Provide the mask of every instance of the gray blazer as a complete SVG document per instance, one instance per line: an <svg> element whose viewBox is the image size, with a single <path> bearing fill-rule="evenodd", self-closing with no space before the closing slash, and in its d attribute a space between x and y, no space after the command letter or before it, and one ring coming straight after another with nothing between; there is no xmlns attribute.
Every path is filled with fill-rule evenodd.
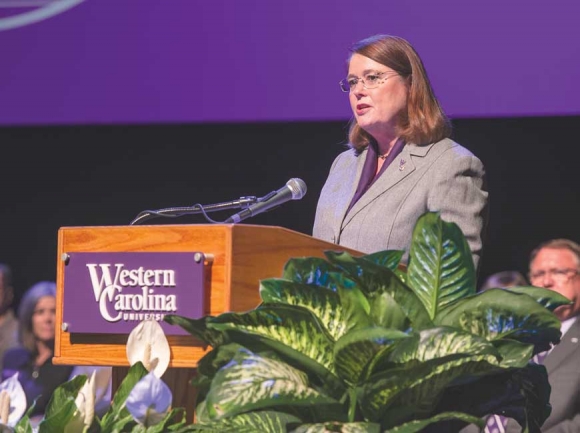
<svg viewBox="0 0 580 433"><path fill-rule="evenodd" d="M561 342L551 351L544 361L551 387L550 403L552 407L552 413L543 425L541 431L545 433L580 433L580 316L562 338ZM523 430L515 420L509 420L506 429L506 433L518 433ZM461 430L461 433L478 433L481 431L476 426L471 425Z"/></svg>
<svg viewBox="0 0 580 433"><path fill-rule="evenodd" d="M399 155L347 213L347 209L359 183L367 151L366 149L358 156L352 148L340 154L334 161L318 202L313 231L315 237L367 253L390 249L409 250L413 229L418 218L427 211L439 211L443 220L457 223L467 238L477 267L482 247L482 234L487 218L488 193L484 185L484 168L480 160L467 150L450 139L445 139L436 143L422 146L407 143Z"/></svg>

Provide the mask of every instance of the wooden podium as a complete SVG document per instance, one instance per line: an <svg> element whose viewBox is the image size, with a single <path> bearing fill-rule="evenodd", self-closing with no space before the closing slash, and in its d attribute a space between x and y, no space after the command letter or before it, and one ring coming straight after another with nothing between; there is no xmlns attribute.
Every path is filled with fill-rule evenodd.
<svg viewBox="0 0 580 433"><path fill-rule="evenodd" d="M227 311L247 311L259 305L259 280L281 276L284 265L289 258L313 256L324 257L325 250L337 250L348 251L356 255L360 253L280 227L224 224L220 225L161 225L139 226L75 227L60 228L58 235L57 296L55 351L53 360L54 364L113 366L114 390L129 367L125 348L128 334L80 334L67 330L63 318L63 303L65 291L73 289L65 287L65 266L67 254L74 253L153 252L203 252L206 258L204 287L205 297L204 313L215 316ZM192 336L176 335L168 337L171 349L170 367L164 379L174 391L174 406L180 400L186 408L191 402L185 402L191 394L184 386L183 374L174 370L181 370L187 378L192 376L198 361L211 348L204 348Z"/></svg>

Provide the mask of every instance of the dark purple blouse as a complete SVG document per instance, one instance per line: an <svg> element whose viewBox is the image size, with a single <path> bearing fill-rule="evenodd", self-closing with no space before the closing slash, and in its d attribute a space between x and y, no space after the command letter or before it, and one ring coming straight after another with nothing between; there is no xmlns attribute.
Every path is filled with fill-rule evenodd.
<svg viewBox="0 0 580 433"><path fill-rule="evenodd" d="M378 159L378 154L375 144L369 144L365 161L359 183L354 195L348 208L347 213L370 187L382 174L403 149L405 143L402 139L398 139L383 164L380 171L375 175L377 169Z"/></svg>

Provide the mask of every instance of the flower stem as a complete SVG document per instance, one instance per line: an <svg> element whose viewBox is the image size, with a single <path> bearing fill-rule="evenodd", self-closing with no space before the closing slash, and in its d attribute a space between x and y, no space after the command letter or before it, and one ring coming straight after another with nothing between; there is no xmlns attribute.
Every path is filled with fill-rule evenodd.
<svg viewBox="0 0 580 433"><path fill-rule="evenodd" d="M355 421L355 420L357 401L356 391L354 389L350 389L348 390L349 396L349 403L348 419L351 423Z"/></svg>

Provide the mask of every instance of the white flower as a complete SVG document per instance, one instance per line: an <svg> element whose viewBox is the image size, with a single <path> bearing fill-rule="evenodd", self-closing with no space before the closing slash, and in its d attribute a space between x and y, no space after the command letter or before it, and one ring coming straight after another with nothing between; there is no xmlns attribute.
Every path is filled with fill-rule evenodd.
<svg viewBox="0 0 580 433"><path fill-rule="evenodd" d="M125 404L127 409L136 421L145 427L149 427L157 424L165 417L171 407L172 399L172 395L167 385L152 372L145 376L134 386L127 399Z"/></svg>
<svg viewBox="0 0 580 433"><path fill-rule="evenodd" d="M130 365L133 365L140 360L148 371L153 371L155 375L159 378L163 375L169 365L170 357L170 347L164 332L162 328L157 321L151 319L143 321L133 329L129 335L126 348L127 355Z"/></svg>
<svg viewBox="0 0 580 433"><path fill-rule="evenodd" d="M95 373L93 370L91 377L86 380L83 386L79 391L75 400L77 408L72 418L66 426L64 432L67 433L73 433L85 431L85 427L90 427L94 417L95 393Z"/></svg>
<svg viewBox="0 0 580 433"><path fill-rule="evenodd" d="M18 379L18 373L15 374L0 384L0 423L4 426L14 427L25 413L27 404L24 391Z"/></svg>

